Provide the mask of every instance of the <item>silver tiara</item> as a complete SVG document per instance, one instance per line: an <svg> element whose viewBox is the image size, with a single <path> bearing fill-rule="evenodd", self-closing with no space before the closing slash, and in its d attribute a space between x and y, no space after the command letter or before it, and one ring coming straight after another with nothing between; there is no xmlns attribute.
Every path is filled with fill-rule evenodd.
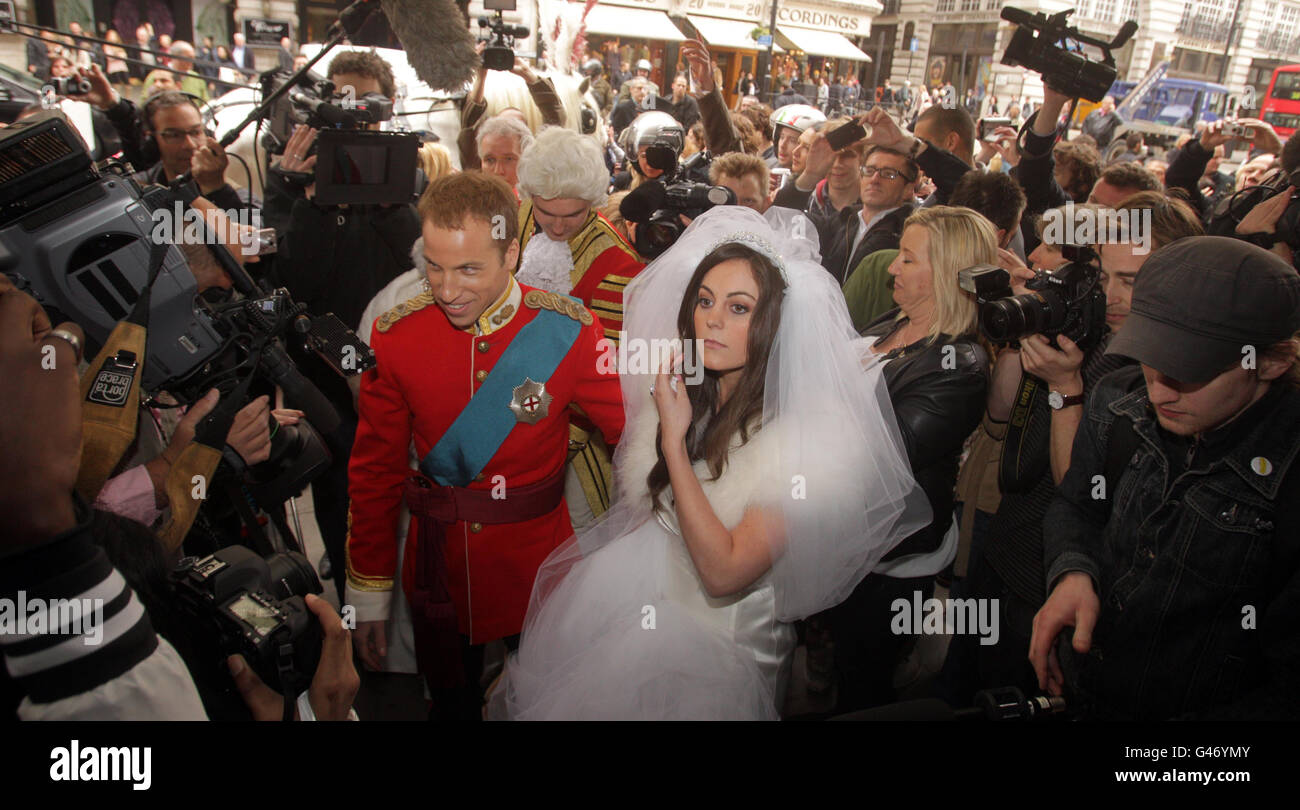
<svg viewBox="0 0 1300 810"><path fill-rule="evenodd" d="M708 252L709 254L726 244L737 243L742 243L756 250L768 258L776 265L784 280L788 283L788 274L782 257L771 243L762 237L752 232L736 232L717 241Z"/></svg>

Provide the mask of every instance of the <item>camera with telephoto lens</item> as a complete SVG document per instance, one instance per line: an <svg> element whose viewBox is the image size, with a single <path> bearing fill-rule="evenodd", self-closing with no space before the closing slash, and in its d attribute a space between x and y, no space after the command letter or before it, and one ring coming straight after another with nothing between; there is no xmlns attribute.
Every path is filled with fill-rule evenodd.
<svg viewBox="0 0 1300 810"><path fill-rule="evenodd" d="M516 38L527 38L531 32L526 26L509 24L504 21L503 12L516 10L516 0L485 0L484 5L485 10L497 12L494 17L482 16L477 19L480 29L488 29L487 44L482 53L483 66L488 70L509 71L514 67L516 57L514 50Z"/></svg>
<svg viewBox="0 0 1300 810"><path fill-rule="evenodd" d="M91 92L90 82L86 79L75 76L50 77L49 82L57 95L65 96L85 94Z"/></svg>
<svg viewBox="0 0 1300 810"><path fill-rule="evenodd" d="M1006 47L1001 62L1011 66L1021 66L1041 74L1044 84L1065 95L1099 102L1109 90L1118 75L1112 50L1122 47L1139 28L1133 20L1125 22L1112 41L1107 42L1090 37L1067 25L1066 20L1074 10L1068 9L1050 16L1040 12L1035 15L1014 7L1003 7L1001 18L1017 25ZM1082 52L1069 50L1067 42L1090 45L1100 49L1103 55L1102 61L1091 60Z"/></svg>
<svg viewBox="0 0 1300 810"><path fill-rule="evenodd" d="M1061 250L1068 263L1052 271L1040 271L1024 285L1030 291L1019 295L1013 294L1009 274L1004 268L982 264L959 272L959 286L977 297L980 330L994 344L1013 344L1027 336L1036 334L1045 336L1056 346L1056 335L1064 335L1085 351L1097 344L1105 332L1106 296L1099 281L1101 273L1096 252L1088 247L1063 245Z"/></svg>
<svg viewBox="0 0 1300 810"><path fill-rule="evenodd" d="M295 552L273 554L264 558L244 546L230 546L205 557L183 557L169 575L179 607L198 637L200 649L219 651L218 665L231 654L241 654L265 684L284 695L295 697L311 684L321 653L323 634L317 618L305 604L305 595L323 593L323 588L307 558Z"/></svg>
<svg viewBox="0 0 1300 810"><path fill-rule="evenodd" d="M734 192L728 188L688 179L685 163L680 169L676 163L676 153L670 145L656 144L647 147L645 159L647 164L664 172L661 180L651 180L624 198L619 210L626 220L636 223L635 248L642 257L652 259L662 254L679 238L686 226L680 220L681 215L693 219L716 205L736 204L737 200ZM652 209L648 215L644 212L647 206Z"/></svg>

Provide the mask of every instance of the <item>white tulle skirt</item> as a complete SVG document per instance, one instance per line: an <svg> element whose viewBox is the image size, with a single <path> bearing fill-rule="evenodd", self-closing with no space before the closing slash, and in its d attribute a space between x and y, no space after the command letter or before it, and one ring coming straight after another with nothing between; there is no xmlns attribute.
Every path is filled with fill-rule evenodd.
<svg viewBox="0 0 1300 810"><path fill-rule="evenodd" d="M579 719L708 720L777 719L795 641L793 626L776 620L773 591L764 577L742 593L717 600L706 595L682 539L653 517L587 555L582 555L577 537L562 545L542 567L518 652L512 655L488 706L490 719Z"/></svg>

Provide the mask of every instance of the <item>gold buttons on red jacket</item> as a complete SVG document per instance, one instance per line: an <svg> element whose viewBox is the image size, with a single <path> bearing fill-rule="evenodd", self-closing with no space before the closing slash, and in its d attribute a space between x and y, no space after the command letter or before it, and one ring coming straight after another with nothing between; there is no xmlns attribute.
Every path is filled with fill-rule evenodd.
<svg viewBox="0 0 1300 810"><path fill-rule="evenodd" d="M482 340L477 343L477 348L480 353L485 353L489 351L491 347L490 343L486 340Z"/></svg>
<svg viewBox="0 0 1300 810"><path fill-rule="evenodd" d="M475 375L478 382L482 382L486 379L488 375L488 371L484 370L478 370Z"/></svg>
<svg viewBox="0 0 1300 810"><path fill-rule="evenodd" d="M472 533L477 533L481 532L483 528L483 523L475 522L470 524L469 528Z"/></svg>

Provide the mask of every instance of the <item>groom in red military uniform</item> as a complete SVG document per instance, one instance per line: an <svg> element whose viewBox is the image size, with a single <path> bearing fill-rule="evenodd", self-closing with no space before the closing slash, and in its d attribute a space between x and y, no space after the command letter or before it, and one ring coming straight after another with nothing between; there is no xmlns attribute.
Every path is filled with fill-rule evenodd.
<svg viewBox="0 0 1300 810"><path fill-rule="evenodd" d="M571 405L581 409L612 443L621 435L624 417L618 376L601 363L602 324L577 300L520 284L511 275L519 254L517 202L512 191L502 180L475 171L434 180L420 201L427 290L377 318L371 339L378 365L362 376L359 400L360 421L349 467L350 503L347 600L356 608L358 653L369 666L377 669L386 650L385 629L398 562L396 523L403 498L413 515L400 576L412 610L418 668L431 688L434 718L469 718L479 715L483 644L499 638L517 644L536 572L545 557L573 533L563 496ZM407 465L412 440L421 461L418 473Z"/></svg>

